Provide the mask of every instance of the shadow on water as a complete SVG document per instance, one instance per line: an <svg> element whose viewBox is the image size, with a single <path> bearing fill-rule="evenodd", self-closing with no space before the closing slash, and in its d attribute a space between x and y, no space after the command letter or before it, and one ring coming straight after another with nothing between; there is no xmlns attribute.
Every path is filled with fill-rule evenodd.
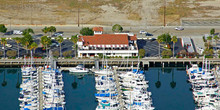
<svg viewBox="0 0 220 110"><path fill-rule="evenodd" d="M21 73L20 68L0 68L0 76L1 82L0 91L0 110L19 110L19 104L18 97L19 99L19 94L21 79Z"/></svg>
<svg viewBox="0 0 220 110"><path fill-rule="evenodd" d="M186 82L187 78L185 68L182 69L178 68L160 68L156 67L158 68L149 68L149 70L147 71L145 71L146 80L150 81L149 82L149 86L148 91L150 91L152 93L152 97L153 105L156 109L157 110L191 110L195 109L195 106L192 94L192 91L189 90L190 86L190 84Z"/></svg>
<svg viewBox="0 0 220 110"><path fill-rule="evenodd" d="M95 110L97 103L95 97L95 91L96 93L95 84L95 79L93 75L79 74L75 74L67 72L62 72L63 74L64 85L64 89L66 97L65 96L66 104L66 109L69 110L69 109L72 110Z"/></svg>
<svg viewBox="0 0 220 110"><path fill-rule="evenodd" d="M5 70L3 70L4 73L2 85L4 88L7 84L7 82L5 78Z"/></svg>

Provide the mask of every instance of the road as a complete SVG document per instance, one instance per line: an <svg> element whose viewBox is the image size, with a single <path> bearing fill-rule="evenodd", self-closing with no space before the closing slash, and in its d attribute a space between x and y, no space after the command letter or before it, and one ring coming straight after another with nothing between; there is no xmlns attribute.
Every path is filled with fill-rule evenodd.
<svg viewBox="0 0 220 110"><path fill-rule="evenodd" d="M155 35L152 37L156 37L164 33L170 33L171 35L175 35L179 37L200 37L204 35L209 33L211 28L215 28L216 30L216 32L220 32L220 26L184 26L184 30L182 31L176 31L174 28L177 26L165 26L167 27L159 26L148 26L146 30L146 26L122 26L124 30L125 31L129 31L134 33L138 35L138 37L143 37L139 33L140 30L144 30ZM82 26L80 27L75 26L77 25L55 25L55 26L57 29L57 31L63 31L65 37L69 37L72 35L77 34L79 33ZM25 29L26 28L32 28L35 32L36 35L41 34L43 34L44 33L40 30L42 29L46 26L50 26L48 25L11 25L11 29L14 30L14 29L21 30ZM104 28L104 33L112 33L112 26L100 26ZM92 27L99 26L101 25L83 25L83 27ZM5 26L9 29L10 26Z"/></svg>

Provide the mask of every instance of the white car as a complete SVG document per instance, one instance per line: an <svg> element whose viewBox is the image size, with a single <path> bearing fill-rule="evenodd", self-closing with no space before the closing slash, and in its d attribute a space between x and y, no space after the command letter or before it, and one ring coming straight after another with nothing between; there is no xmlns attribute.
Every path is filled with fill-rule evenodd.
<svg viewBox="0 0 220 110"><path fill-rule="evenodd" d="M5 44L5 46L11 48L13 46L10 44Z"/></svg>
<svg viewBox="0 0 220 110"><path fill-rule="evenodd" d="M180 30L184 30L184 28L180 26L178 27L176 27L175 30L182 31Z"/></svg>
<svg viewBox="0 0 220 110"><path fill-rule="evenodd" d="M147 31L140 30L139 34L140 33L141 34L145 34L146 32Z"/></svg>
<svg viewBox="0 0 220 110"><path fill-rule="evenodd" d="M18 35L24 34L23 33L23 32L19 30L13 30L13 34Z"/></svg>

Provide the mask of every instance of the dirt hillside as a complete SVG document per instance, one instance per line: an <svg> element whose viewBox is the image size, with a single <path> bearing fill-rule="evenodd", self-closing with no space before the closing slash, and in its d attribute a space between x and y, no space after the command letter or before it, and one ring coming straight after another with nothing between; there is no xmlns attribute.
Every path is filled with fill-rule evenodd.
<svg viewBox="0 0 220 110"><path fill-rule="evenodd" d="M112 25L118 23L124 25L135 26L154 26L163 25L164 9L166 10L166 25L179 25L181 19L189 18L192 19L202 18L207 19L218 19L220 16L220 0L166 0L165 4L164 0L0 0L0 23L6 24L27 25L31 24L32 25L74 25L78 23L78 17L81 24L89 24Z"/></svg>

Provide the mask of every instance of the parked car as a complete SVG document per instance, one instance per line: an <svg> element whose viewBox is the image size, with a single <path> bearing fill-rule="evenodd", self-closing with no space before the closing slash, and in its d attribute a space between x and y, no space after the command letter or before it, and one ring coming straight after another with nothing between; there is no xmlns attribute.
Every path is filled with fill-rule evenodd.
<svg viewBox="0 0 220 110"><path fill-rule="evenodd" d="M57 32L53 34L52 37L63 36L63 33L65 32Z"/></svg>
<svg viewBox="0 0 220 110"><path fill-rule="evenodd" d="M13 31L9 31L4 34L5 35L12 35L13 33Z"/></svg>
<svg viewBox="0 0 220 110"><path fill-rule="evenodd" d="M11 48L13 46L10 44L5 44L5 46Z"/></svg>
<svg viewBox="0 0 220 110"><path fill-rule="evenodd" d="M146 32L145 35L148 36L153 36L153 34Z"/></svg>
<svg viewBox="0 0 220 110"><path fill-rule="evenodd" d="M182 31L180 30L184 30L184 28L180 26L178 27L176 27L175 30Z"/></svg>
<svg viewBox="0 0 220 110"><path fill-rule="evenodd" d="M152 42L156 40L156 38L151 38L150 41Z"/></svg>
<svg viewBox="0 0 220 110"><path fill-rule="evenodd" d="M59 43L53 43L49 46L53 47L55 46L58 47L59 45Z"/></svg>
<svg viewBox="0 0 220 110"><path fill-rule="evenodd" d="M24 34L23 33L23 32L19 30L13 30L13 34L18 35Z"/></svg>
<svg viewBox="0 0 220 110"><path fill-rule="evenodd" d="M140 30L139 34L140 33L141 34L145 34L146 32L147 31Z"/></svg>

